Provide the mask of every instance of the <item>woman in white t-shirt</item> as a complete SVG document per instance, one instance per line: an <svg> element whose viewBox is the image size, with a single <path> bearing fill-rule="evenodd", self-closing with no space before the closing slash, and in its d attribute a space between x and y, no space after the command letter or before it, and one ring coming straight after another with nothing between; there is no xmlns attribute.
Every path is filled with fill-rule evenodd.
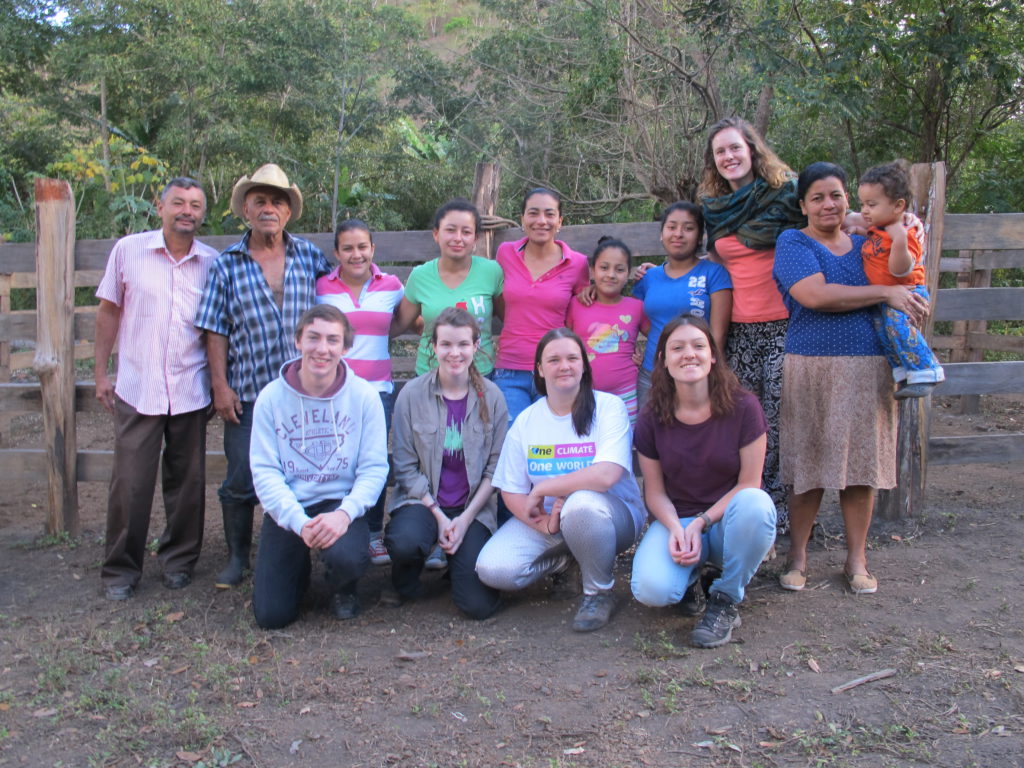
<svg viewBox="0 0 1024 768"><path fill-rule="evenodd" d="M545 576L560 573L579 563L584 594L572 626L575 631L592 631L607 625L615 606L613 568L616 555L634 545L646 516L632 468L629 418L622 399L593 389L591 368L582 340L566 327L547 332L536 347L533 381L542 398L521 412L508 432L492 482L514 517L506 522L482 549L476 567L482 582L507 592L521 589Z"/></svg>

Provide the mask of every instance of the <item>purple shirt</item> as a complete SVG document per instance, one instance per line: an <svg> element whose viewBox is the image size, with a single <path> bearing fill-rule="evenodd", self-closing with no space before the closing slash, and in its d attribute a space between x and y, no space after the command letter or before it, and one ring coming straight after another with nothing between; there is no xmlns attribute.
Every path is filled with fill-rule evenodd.
<svg viewBox="0 0 1024 768"><path fill-rule="evenodd" d="M661 425L650 408L643 408L635 428L634 445L642 456L660 461L666 492L680 517L693 517L710 508L736 485L740 470L740 450L768 431L764 413L756 397L748 392L742 391L737 397L732 413L724 417L713 417L699 424L685 424L676 420L670 425Z"/></svg>
<svg viewBox="0 0 1024 768"><path fill-rule="evenodd" d="M443 508L464 506L469 500L470 485L468 481L463 443L463 426L466 418L468 395L456 401L443 396L447 411L443 444L442 461L436 497L437 503Z"/></svg>

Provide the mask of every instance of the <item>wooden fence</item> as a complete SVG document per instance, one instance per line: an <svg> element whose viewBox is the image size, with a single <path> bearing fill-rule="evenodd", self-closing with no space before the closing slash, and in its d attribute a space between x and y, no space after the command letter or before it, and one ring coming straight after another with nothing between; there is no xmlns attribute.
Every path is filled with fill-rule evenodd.
<svg viewBox="0 0 1024 768"><path fill-rule="evenodd" d="M108 481L112 465L111 451L76 451L74 413L100 411L91 382L75 382L73 361L94 357L95 307L73 308L73 288L97 286L114 240L74 241L73 205L65 183L42 180L37 188L37 231L44 234L36 244L0 244L0 412L6 420L16 413L43 412L46 448L35 450L0 449L0 473L7 481L49 479L47 530L78 532L76 481ZM939 164L914 166L915 195L928 232L930 254L939 249L958 252L955 258L930 259L929 285L935 288L940 270L958 273L958 288L935 291L934 320L954 320L953 334L936 337L935 346L950 350L955 361L946 366L947 378L936 393L966 397L966 408L975 407L979 395L1024 392L1024 362L980 363L980 354L988 348L1024 354L1024 338L988 335L983 324L991 320L1024 320L1024 289L989 287L992 269L1024 266L1024 214L962 215L944 214L944 168ZM1024 456L1024 434L975 436L959 438L928 436L928 399L901 405L900 488L880 495L879 514L890 518L913 513L923 501L927 464L1016 461ZM655 222L565 226L559 236L575 249L590 253L601 235L611 234L630 244L637 258L661 260L663 251ZM437 256L436 245L429 231L375 233L377 261L404 280L414 266ZM497 182L493 166L481 163L474 198L484 210L494 212ZM11 289L37 288L37 311L11 311ZM492 255L499 243L522 236L520 229L506 229L479 239L480 254ZM208 457L208 478L211 483L224 475L224 454L212 451ZM12 370L35 367L42 383L10 383ZM328 254L333 250L331 233L302 234ZM220 250L239 238L232 236L202 238L205 242ZM411 372L411 356L395 361L398 374ZM35 351L14 349L18 341L35 342ZM0 418L0 446L7 427Z"/></svg>

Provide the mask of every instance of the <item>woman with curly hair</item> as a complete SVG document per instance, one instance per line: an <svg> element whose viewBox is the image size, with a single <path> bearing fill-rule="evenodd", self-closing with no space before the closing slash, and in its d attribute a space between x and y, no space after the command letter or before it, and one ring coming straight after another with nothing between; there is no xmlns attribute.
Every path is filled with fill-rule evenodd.
<svg viewBox="0 0 1024 768"><path fill-rule="evenodd" d="M789 315L772 275L776 239L783 230L804 226L805 220L797 200L795 174L782 162L748 122L735 116L719 121L711 127L706 147L703 178L698 191L707 227L709 252L728 270L733 286L731 323L725 351L727 360L743 386L758 396L768 421L767 448L763 478L764 486L778 507L780 531L788 527L787 495L779 477L778 427L785 334Z"/></svg>

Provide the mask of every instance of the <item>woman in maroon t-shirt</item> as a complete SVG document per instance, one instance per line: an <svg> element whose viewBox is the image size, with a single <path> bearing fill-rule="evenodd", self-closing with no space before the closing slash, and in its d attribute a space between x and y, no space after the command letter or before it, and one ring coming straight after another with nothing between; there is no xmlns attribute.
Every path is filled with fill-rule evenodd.
<svg viewBox="0 0 1024 768"><path fill-rule="evenodd" d="M649 398L638 419L634 439L644 480L645 502L655 519L636 550L631 585L634 596L644 605L661 606L681 602L689 586L702 603L700 568L707 560L721 568L721 574L711 585L706 611L690 637L695 646L716 647L729 642L733 628L741 625L736 605L743 600L746 586L775 539L776 509L770 497L760 487L765 454L767 423L757 397L741 388L735 375L724 362L705 320L683 314L667 324L658 340Z"/></svg>

